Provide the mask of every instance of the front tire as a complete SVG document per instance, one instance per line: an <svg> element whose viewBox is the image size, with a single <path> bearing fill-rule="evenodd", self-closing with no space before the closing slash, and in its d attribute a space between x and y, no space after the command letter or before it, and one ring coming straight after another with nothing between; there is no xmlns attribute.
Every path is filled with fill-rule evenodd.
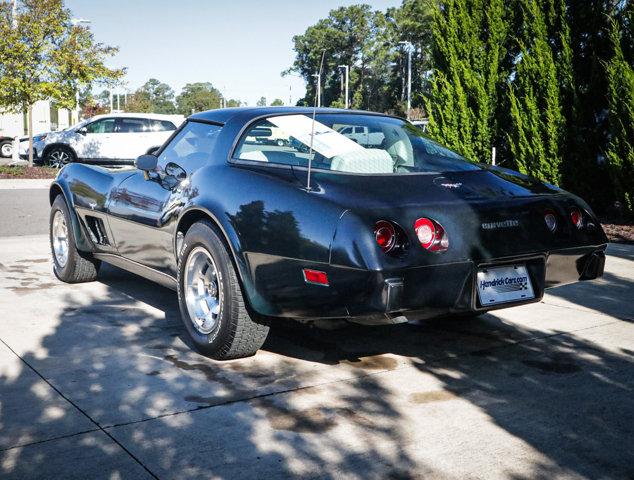
<svg viewBox="0 0 634 480"><path fill-rule="evenodd" d="M68 283L77 283L94 281L97 277L100 261L95 259L88 253L81 252L77 249L69 211L63 196L59 194L55 199L51 208L50 219L50 241L54 273L59 280Z"/></svg>
<svg viewBox="0 0 634 480"><path fill-rule="evenodd" d="M196 347L201 353L219 360L238 358L254 355L263 344L268 334L269 326L262 321L254 321L249 314L242 293L241 287L229 252L218 232L209 221L201 221L194 224L185 235L178 274L178 294L181 317L188 333Z"/></svg>
<svg viewBox="0 0 634 480"><path fill-rule="evenodd" d="M73 152L69 148L62 146L56 146L48 150L44 158L44 165L54 168L61 168L67 164L76 160Z"/></svg>

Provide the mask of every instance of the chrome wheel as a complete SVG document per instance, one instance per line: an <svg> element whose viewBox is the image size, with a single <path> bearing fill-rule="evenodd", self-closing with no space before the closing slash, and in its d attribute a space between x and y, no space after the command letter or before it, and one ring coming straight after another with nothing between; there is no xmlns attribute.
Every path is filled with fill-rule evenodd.
<svg viewBox="0 0 634 480"><path fill-rule="evenodd" d="M57 264L62 268L64 268L68 260L69 243L68 234L68 230L64 215L61 210L57 210L54 215L52 227L52 235L51 233L53 250Z"/></svg>
<svg viewBox="0 0 634 480"><path fill-rule="evenodd" d="M56 149L49 154L47 158L47 162L50 167L56 168L60 168L62 167L71 161L70 154L64 150Z"/></svg>
<svg viewBox="0 0 634 480"><path fill-rule="evenodd" d="M193 249L189 255L184 270L184 286L185 299L189 317L197 331L205 335L211 333L218 324L222 306L223 293L222 288L222 279L211 256L205 248L199 246Z"/></svg>
<svg viewBox="0 0 634 480"><path fill-rule="evenodd" d="M0 148L0 156L4 157L8 157L7 158L12 156L13 148L13 147L12 143L3 143Z"/></svg>

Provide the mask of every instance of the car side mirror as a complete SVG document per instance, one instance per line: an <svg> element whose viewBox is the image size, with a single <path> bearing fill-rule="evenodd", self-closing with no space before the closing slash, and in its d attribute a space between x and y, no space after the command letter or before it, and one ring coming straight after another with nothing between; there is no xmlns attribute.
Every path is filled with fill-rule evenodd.
<svg viewBox="0 0 634 480"><path fill-rule="evenodd" d="M77 133L78 133L82 135L86 135L88 132L86 127L83 127L79 129L78 128Z"/></svg>
<svg viewBox="0 0 634 480"><path fill-rule="evenodd" d="M158 160L157 156L146 154L138 157L135 161L135 167L144 172L144 177L146 180L149 179L149 172L155 170L157 166Z"/></svg>

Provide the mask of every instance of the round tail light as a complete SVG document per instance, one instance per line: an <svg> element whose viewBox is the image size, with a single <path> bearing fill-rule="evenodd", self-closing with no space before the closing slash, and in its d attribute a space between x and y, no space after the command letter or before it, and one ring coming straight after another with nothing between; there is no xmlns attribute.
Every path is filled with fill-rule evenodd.
<svg viewBox="0 0 634 480"><path fill-rule="evenodd" d="M579 209L572 209L570 213L570 217L572 222L576 227L576 228L581 229L583 226L583 216Z"/></svg>
<svg viewBox="0 0 634 480"><path fill-rule="evenodd" d="M546 210L544 214L544 220L549 230L554 233L556 231L557 227L557 217L553 210Z"/></svg>
<svg viewBox="0 0 634 480"><path fill-rule="evenodd" d="M387 253L394 249L396 245L396 233L394 227L391 223L387 221L381 220L376 223L374 229L375 239L377 243L383 252Z"/></svg>
<svg viewBox="0 0 634 480"><path fill-rule="evenodd" d="M427 218L420 218L414 223L414 228L418 239L422 247L430 251L441 252L448 250L448 238L444 229L439 223Z"/></svg>

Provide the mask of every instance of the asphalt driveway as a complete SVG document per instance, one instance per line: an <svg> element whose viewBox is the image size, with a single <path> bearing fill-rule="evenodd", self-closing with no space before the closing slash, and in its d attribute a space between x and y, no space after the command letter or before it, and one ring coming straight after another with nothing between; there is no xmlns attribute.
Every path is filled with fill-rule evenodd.
<svg viewBox="0 0 634 480"><path fill-rule="evenodd" d="M433 321L415 325L321 331L287 324L274 328L264 349L253 358L219 363L193 352L186 343L173 292L111 267L104 268L97 283L65 285L53 278L45 235L0 238L0 478L273 478L296 477L341 478L633 478L634 466L634 246L611 246L605 277L601 280L553 289L541 303L497 312L475 319Z"/></svg>

